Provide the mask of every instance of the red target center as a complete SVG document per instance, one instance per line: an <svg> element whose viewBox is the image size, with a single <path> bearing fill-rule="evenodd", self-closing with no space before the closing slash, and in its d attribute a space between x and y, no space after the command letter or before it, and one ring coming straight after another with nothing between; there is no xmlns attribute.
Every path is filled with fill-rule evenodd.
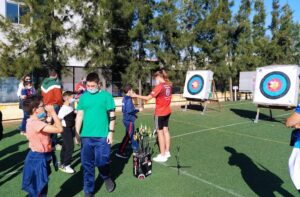
<svg viewBox="0 0 300 197"><path fill-rule="evenodd" d="M282 85L281 81L278 79L273 79L269 81L268 86L269 91L274 92L275 92L281 89Z"/></svg>
<svg viewBox="0 0 300 197"><path fill-rule="evenodd" d="M199 82L198 81L194 81L192 84L192 88L195 89L197 89L199 86Z"/></svg>

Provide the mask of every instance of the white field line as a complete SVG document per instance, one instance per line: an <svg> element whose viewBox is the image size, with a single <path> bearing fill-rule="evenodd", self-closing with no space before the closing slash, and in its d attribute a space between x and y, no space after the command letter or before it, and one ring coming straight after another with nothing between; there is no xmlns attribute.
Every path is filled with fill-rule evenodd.
<svg viewBox="0 0 300 197"><path fill-rule="evenodd" d="M180 173L186 176L201 182L203 183L211 186L222 191L232 195L233 196L239 197L243 197L243 196L237 193L230 189L225 188L216 184L211 182L204 179L191 174L183 170L180 170ZM165 163L158 163L164 166L168 167L169 166ZM176 171L178 170L174 168L170 168L172 169Z"/></svg>
<svg viewBox="0 0 300 197"><path fill-rule="evenodd" d="M250 102L239 102L235 103L222 105L221 103L221 107L233 106L237 105L250 104L252 103ZM154 114L152 113L148 113L140 112L142 113L138 116L150 116L150 115L154 116ZM180 110L176 111L178 110L172 112L182 112L182 110ZM211 108L217 108L215 107L208 107ZM199 112L194 112L197 113Z"/></svg>
<svg viewBox="0 0 300 197"><path fill-rule="evenodd" d="M188 135L196 134L197 133L201 133L207 131L215 130L225 128L234 126L244 124L253 123L254 125L253 121L244 121L246 122L242 122L230 124L222 126L210 128L207 128L196 131L194 131L182 134L173 136L170 138L176 138ZM189 122L179 121L172 119L170 120L184 123L193 125L197 126L196 124ZM284 113L286 114L282 114L274 117L280 117L285 116L291 113ZM257 124L259 124L258 122Z"/></svg>
<svg viewBox="0 0 300 197"><path fill-rule="evenodd" d="M242 122L230 124L222 126L209 128L203 129L196 131L186 133L178 135L173 136L170 138L176 138L189 135L196 134L196 133L200 133L208 131L220 129L228 127L230 127L243 124L248 124L252 122L249 121L245 121L247 122Z"/></svg>

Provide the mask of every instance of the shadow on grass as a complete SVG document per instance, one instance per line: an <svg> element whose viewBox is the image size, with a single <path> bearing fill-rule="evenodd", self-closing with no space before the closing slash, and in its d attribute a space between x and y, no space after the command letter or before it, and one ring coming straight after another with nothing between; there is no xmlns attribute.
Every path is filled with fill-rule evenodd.
<svg viewBox="0 0 300 197"><path fill-rule="evenodd" d="M204 108L203 105L199 104L189 104L191 105L187 105L187 109L189 110L202 111L203 111ZM181 109L185 109L185 105L183 105L182 104Z"/></svg>
<svg viewBox="0 0 300 197"><path fill-rule="evenodd" d="M7 155L17 151L19 151L19 146L20 146L27 143L28 141L26 140L22 140L24 141L20 141L12 145L7 147L0 151L0 159ZM2 170L2 165L0 165L0 173Z"/></svg>
<svg viewBox="0 0 300 197"><path fill-rule="evenodd" d="M9 156L5 158L0 160L0 172L3 173L0 177L0 186L1 186L19 175L20 174L22 173L23 166L28 150L24 150L24 151L14 153ZM13 150L19 150L12 147L10 151ZM8 147L7 150L9 149Z"/></svg>
<svg viewBox="0 0 300 197"><path fill-rule="evenodd" d="M73 175L61 185L59 193L55 196L57 197L61 197L74 196L80 192L82 191L83 187L83 172L81 167L78 173L77 171L74 175Z"/></svg>
<svg viewBox="0 0 300 197"><path fill-rule="evenodd" d="M256 111L247 110L243 109L229 109L237 115L243 118L247 118L251 120L254 120L256 116ZM274 117L272 118L269 116L262 113L260 113L259 118L259 120L269 121L274 122L278 122L282 123L283 122L279 120L281 119L279 118L274 119Z"/></svg>
<svg viewBox="0 0 300 197"><path fill-rule="evenodd" d="M3 139L6 138L12 137L17 134L20 134L20 130L18 129L13 130L8 132L5 132L3 135Z"/></svg>
<svg viewBox="0 0 300 197"><path fill-rule="evenodd" d="M259 164L257 165L253 162L251 158L246 155L242 153L238 153L234 148L230 147L224 147L225 151L229 152L231 154L229 158L228 164L232 166L236 166L240 168L241 174L244 180L251 190L259 196L262 197L275 197L274 192L278 192L282 196L288 197L292 197L293 195L283 188L282 189L283 180L275 174L263 166Z"/></svg>

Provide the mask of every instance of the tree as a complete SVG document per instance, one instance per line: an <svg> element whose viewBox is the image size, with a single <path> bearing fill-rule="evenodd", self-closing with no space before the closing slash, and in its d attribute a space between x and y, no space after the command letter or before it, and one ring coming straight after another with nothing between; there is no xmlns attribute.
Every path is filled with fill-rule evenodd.
<svg viewBox="0 0 300 197"><path fill-rule="evenodd" d="M179 30L181 31L181 35L179 44L182 51L181 60L183 64L185 69L194 69L198 66L197 63L197 59L200 51L197 46L196 38L197 34L196 28L200 21L204 20L206 12L206 6L208 2L205 0L181 0L180 4L179 17Z"/></svg>
<svg viewBox="0 0 300 197"><path fill-rule="evenodd" d="M267 63L269 64L273 64L278 63L278 61L280 54L280 50L277 44L279 27L280 27L280 9L279 0L273 0L272 5L272 13L271 11L272 19L271 24L269 27L269 28L271 31L272 36L271 41L267 47L268 47L267 52L267 56L269 57Z"/></svg>
<svg viewBox="0 0 300 197"><path fill-rule="evenodd" d="M72 24L72 30L71 39L76 42L72 45L71 55L81 60L86 60L85 67L90 71L94 71L100 68L108 68L112 65L113 59L113 53L111 40L109 39L109 35L111 31L112 27L111 17L110 7L109 9L110 4L108 0L80 1L74 0L71 4L71 11L74 18L78 18ZM103 73L106 79L110 78L110 73ZM106 69L102 70L106 72Z"/></svg>
<svg viewBox="0 0 300 197"><path fill-rule="evenodd" d="M146 87L146 80L150 73L153 65L150 61L146 61L151 59L151 51L153 50L151 42L152 37L151 36L153 32L153 27L151 21L153 18L153 10L155 3L153 0L135 0L131 3L134 7L132 25L129 34L132 43L130 63L126 69L126 73L122 77L123 81L130 84L134 85L138 84L139 94L142 94L142 86Z"/></svg>
<svg viewBox="0 0 300 197"><path fill-rule="evenodd" d="M300 29L300 24L298 23L293 23L292 30L292 44L293 60L293 64L295 64L300 65L300 33L299 35Z"/></svg>
<svg viewBox="0 0 300 197"><path fill-rule="evenodd" d="M236 44L233 66L236 70L236 74L237 74L241 71L249 70L253 70L255 68L255 64L254 47L252 38L251 25L250 19L251 9L251 1L247 0L242 0L239 10L236 16L235 17L236 28L235 32Z"/></svg>
<svg viewBox="0 0 300 197"><path fill-rule="evenodd" d="M15 25L6 19L2 18L1 19L0 31L6 35L7 42L0 42L0 62L1 66L0 73L2 75L8 75L20 77L25 73L31 72L40 68L51 67L59 71L65 66L67 60L66 45L61 41L68 31L64 27L64 22L68 20L68 18L65 8L67 1L63 0L60 0L55 3L48 1L42 1L35 0L31 1L24 1L24 4L30 8L27 14L23 17L31 20L21 20L25 23L21 25Z"/></svg>
<svg viewBox="0 0 300 197"><path fill-rule="evenodd" d="M152 21L154 30L154 39L153 43L155 44L155 54L161 64L166 68L170 70L170 68L174 68L177 66L180 59L180 51L179 44L180 32L178 29L178 10L176 6L176 0L165 0L157 3L155 8L156 16Z"/></svg>
<svg viewBox="0 0 300 197"><path fill-rule="evenodd" d="M277 44L280 51L277 61L279 63L286 64L290 64L296 62L293 58L293 53L292 49L293 45L293 31L293 21L292 16L293 18L293 13L288 4L285 4L282 8L282 14L280 18L280 27L278 33L277 40Z"/></svg>
<svg viewBox="0 0 300 197"><path fill-rule="evenodd" d="M88 70L91 71L97 70L101 67L102 73L106 80L121 81L121 73L124 73L126 68L130 64L131 48L131 43L129 35L133 14L133 3L129 1L115 0L103 0L81 1L74 0L72 4L72 8L81 19L80 27L74 32L74 39L79 41L77 43L73 48L73 55L79 58L87 61L85 65ZM120 87L120 83L116 84Z"/></svg>
<svg viewBox="0 0 300 197"><path fill-rule="evenodd" d="M231 65L230 44L230 34L232 27L231 16L231 12L230 8L233 4L227 0L222 0L220 1L209 1L209 5L207 6L206 15L205 19L197 25L197 40L198 46L201 52L201 58L199 64L202 64L205 69L211 69L214 73L214 77L223 90L226 86L224 82L234 74L234 71Z"/></svg>
<svg viewBox="0 0 300 197"><path fill-rule="evenodd" d="M267 50L266 46L268 46L269 42L266 36L265 19L266 21L266 13L263 1L261 0L256 0L254 3L254 9L256 13L255 14L253 18L252 25L252 37L254 50L254 68L264 66L268 65L267 64L267 59L268 57L266 56Z"/></svg>

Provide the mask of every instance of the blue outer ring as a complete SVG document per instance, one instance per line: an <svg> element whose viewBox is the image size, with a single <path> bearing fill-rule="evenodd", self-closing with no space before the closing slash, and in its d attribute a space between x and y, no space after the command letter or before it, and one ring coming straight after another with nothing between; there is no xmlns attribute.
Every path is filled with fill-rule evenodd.
<svg viewBox="0 0 300 197"><path fill-rule="evenodd" d="M276 72L271 72L264 76L261 81L260 84L260 90L261 92L266 98L271 99L277 99L282 97L286 95L290 88L290 80L288 76L284 73L283 72L275 71ZM274 79L274 78L278 79L282 82L282 86L281 89L275 92L271 92L268 88L268 84L270 80Z"/></svg>
<svg viewBox="0 0 300 197"><path fill-rule="evenodd" d="M187 88L188 92L192 95L195 95L201 92L203 88L204 84L204 81L202 76L198 75L193 75L195 76L192 76L189 80L187 84ZM194 89L193 90L192 85L194 81L198 81L199 83L199 84L198 88Z"/></svg>

